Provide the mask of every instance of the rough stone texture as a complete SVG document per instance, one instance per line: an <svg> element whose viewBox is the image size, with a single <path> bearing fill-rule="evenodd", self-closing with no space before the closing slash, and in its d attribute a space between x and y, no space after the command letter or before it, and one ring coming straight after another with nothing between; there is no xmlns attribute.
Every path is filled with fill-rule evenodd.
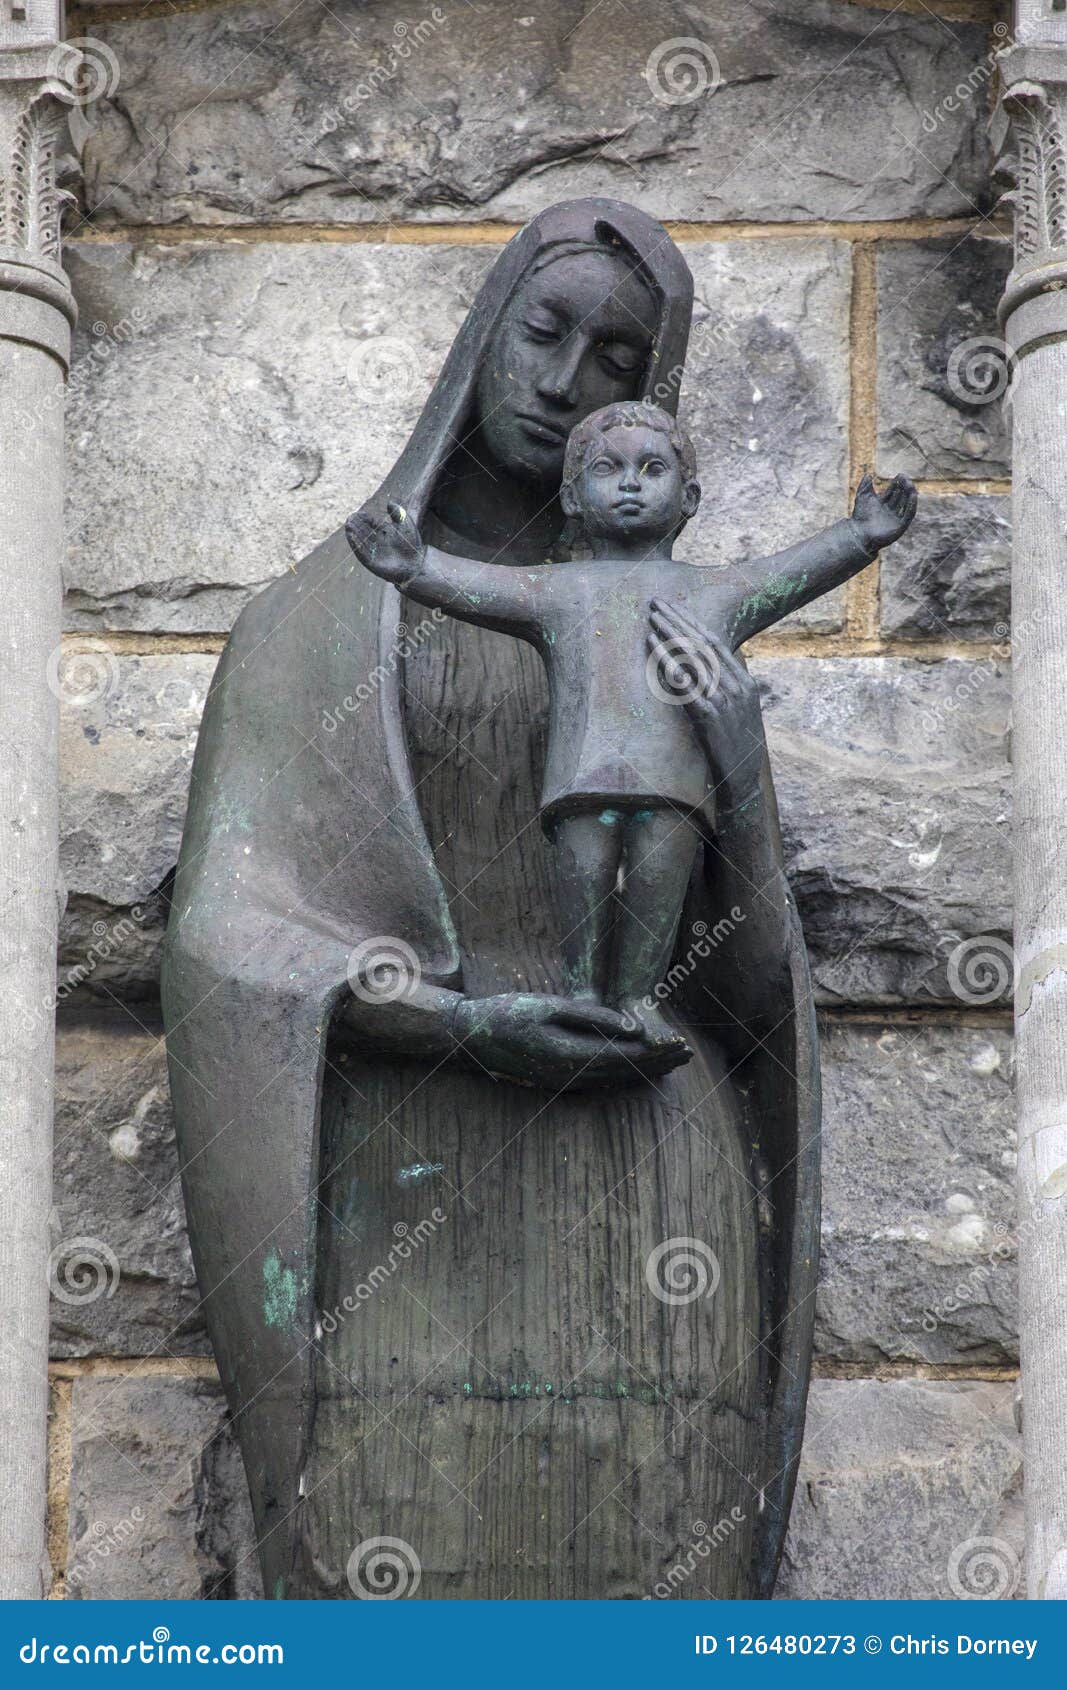
<svg viewBox="0 0 1067 1690"><path fill-rule="evenodd" d="M800 1599L936 1599L1025 1596L1022 1572L1021 1442L1013 1424L1011 1384L853 1381L820 1380L812 1387L799 1481L776 1596Z"/></svg>
<svg viewBox="0 0 1067 1690"><path fill-rule="evenodd" d="M695 277L693 325L679 414L694 438L702 487L702 505L679 541L678 555L703 563L748 559L789 544L847 513L847 365L850 259L844 243L815 241L801 250L785 241L687 245L684 251ZM843 616L843 594L839 589L783 622L816 631L840 628Z"/></svg>
<svg viewBox="0 0 1067 1690"><path fill-rule="evenodd" d="M762 684L788 867L795 888L822 1003L1006 1002L1010 977L994 992L982 970L983 959L1004 971L999 948L1007 938L1009 784L1006 757L1008 678L1000 661L924 663L898 659L757 659L752 668ZM70 898L62 927L61 992L150 994L156 977L164 911L158 893L177 857L197 726L214 661L213 657L111 657L107 688L94 703L67 712L64 726L61 860ZM947 973L955 955L958 984L954 992Z"/></svg>
<svg viewBox="0 0 1067 1690"><path fill-rule="evenodd" d="M916 521L903 539L884 553L880 564L881 628L884 636L901 639L1007 639L1010 616L1010 576L1011 554L1010 500L1006 497L968 496L923 497Z"/></svg>
<svg viewBox="0 0 1067 1690"><path fill-rule="evenodd" d="M240 1457L226 1420L222 1390L215 1380L190 1377L89 1377L73 1381L71 1502L66 1589L69 1597L85 1599L256 1599L262 1596L250 1509Z"/></svg>
<svg viewBox="0 0 1067 1690"><path fill-rule="evenodd" d="M601 192L676 218L778 220L966 215L989 202L985 126L989 72L979 76L975 95L946 110L945 95L987 58L989 39L979 27L822 0L708 0L697 10L680 0L543 1L523 14L485 2L454 7L385 0L340 0L329 8L268 2L93 27L120 60L121 76L112 98L88 109L94 127L85 153L86 203L94 219L153 223L361 221L488 217L522 221L549 200ZM679 46L695 34L703 44L688 73Z"/></svg>
<svg viewBox="0 0 1067 1690"><path fill-rule="evenodd" d="M812 1388L800 1480L777 1595L781 1598L949 1598L961 1589L982 1592L982 1551L965 1551L974 1538L997 1540L985 1568L1005 1595L1013 1588L1021 1554L1020 1445L1012 1420L1011 1384L844 1381L818 1380ZM221 1391L212 1381L169 1378L81 1378L74 1381L72 1499L68 1593L86 1598L254 1598L260 1595L252 1528L237 1451L224 1424Z"/></svg>
<svg viewBox="0 0 1067 1690"><path fill-rule="evenodd" d="M956 235L915 242L888 243L880 248L877 263L878 335L878 470L887 476L901 471L917 477L964 479L1003 476L1009 473L1009 432L1000 397L1007 391L1009 368L995 312L1011 262L1010 241L980 232L963 239Z"/></svg>
<svg viewBox="0 0 1067 1690"><path fill-rule="evenodd" d="M124 244L82 242L66 250L82 317L70 401L68 628L173 631L226 630L257 587L293 565L375 488L413 428L434 378L496 249L488 247L279 244L131 248ZM850 280L847 248L839 242L750 241L687 245L696 283L694 331L680 404L696 444L704 485L704 504L683 538L679 554L706 563L749 557L788 544L845 514L847 483L847 346ZM794 618L810 629L840 626L839 593Z"/></svg>
<svg viewBox="0 0 1067 1690"><path fill-rule="evenodd" d="M374 489L404 443L491 258L493 249L404 249L352 246L196 246L175 249L83 244L67 248L67 264L77 289L82 320L70 407L68 626L202 631L227 629L256 589L298 561ZM87 358L90 378L76 379Z"/></svg>
<svg viewBox="0 0 1067 1690"><path fill-rule="evenodd" d="M111 1354L173 1356L208 1349L185 1227L161 1028L155 1018L111 1008L73 1025L60 1020L57 1041L51 1354L57 1357ZM100 1263L99 1271L74 1267L77 1256Z"/></svg>
<svg viewBox="0 0 1067 1690"><path fill-rule="evenodd" d="M819 1000L826 1004L961 1002L978 1007L1010 999L1011 968L1004 955L1010 935L1010 793L1006 738L1010 701L1007 668L1000 661L776 658L752 662L763 689L765 717L782 821L786 863L799 905Z"/></svg>
<svg viewBox="0 0 1067 1690"><path fill-rule="evenodd" d="M60 870L67 890L67 908L60 925L59 995L62 1002L74 1001L80 992L106 995L117 987L133 997L156 991L165 912L161 892L177 860L197 731L216 658L209 656L118 658L102 644L87 656L85 668L72 672L61 714Z"/></svg>
<svg viewBox="0 0 1067 1690"><path fill-rule="evenodd" d="M1018 1354L1014 1225L1015 1140L1011 1091L1011 1038L1006 1032L980 1027L831 1023L822 1028L824 1178L821 1274L817 1308L817 1353L844 1360L913 1359L934 1362L1012 1362Z"/></svg>

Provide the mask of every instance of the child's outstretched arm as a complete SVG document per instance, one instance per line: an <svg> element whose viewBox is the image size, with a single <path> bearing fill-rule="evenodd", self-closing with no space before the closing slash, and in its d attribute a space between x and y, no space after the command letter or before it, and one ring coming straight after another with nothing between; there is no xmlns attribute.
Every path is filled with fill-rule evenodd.
<svg viewBox="0 0 1067 1690"><path fill-rule="evenodd" d="M881 549L902 536L916 514L917 491L907 477L897 475L883 495L877 493L870 475L865 475L858 486L852 516L837 522L815 536L771 556L737 566L730 572L731 582L723 625L733 650L755 634L781 620L787 614L841 584L873 560Z"/></svg>
<svg viewBox="0 0 1067 1690"><path fill-rule="evenodd" d="M444 610L455 617L517 634L534 630L535 596L529 571L460 557L424 544L416 524L398 504L390 502L387 520L360 510L349 518L345 534L355 555L371 571L396 586L419 603Z"/></svg>

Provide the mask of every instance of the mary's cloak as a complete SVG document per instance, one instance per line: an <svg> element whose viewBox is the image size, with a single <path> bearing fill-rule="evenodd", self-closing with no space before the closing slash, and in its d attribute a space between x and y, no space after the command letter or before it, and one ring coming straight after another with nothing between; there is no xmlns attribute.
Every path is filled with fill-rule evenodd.
<svg viewBox="0 0 1067 1690"><path fill-rule="evenodd" d="M462 990L461 960L445 894L420 817L404 736L396 646L403 605L396 591L357 565L340 528L297 567L257 596L236 623L213 679L199 736L164 959L163 1010L189 1232L205 1314L245 1461L269 1596L279 1595L289 1567L311 1409L320 1099L330 1022L348 995L349 960L358 945L384 936L412 947L425 983ZM755 1589L769 1595L791 1492L803 1415L816 1264L818 1076L803 942L790 909L789 935L771 969L758 966L763 1044L742 1052L744 1087L769 1194L763 1332L772 1359L766 1367L767 1483ZM467 315L412 436L374 500L398 499L420 519L451 452L469 424L478 371L502 311L529 269L559 244L605 245L637 262L659 302L659 322L641 393L674 410L688 336L692 291L689 269L662 227L632 207L589 198L554 206L527 225L504 249ZM693 886L694 910L713 929L719 918L713 870ZM698 1019L722 1020L705 995L699 970L686 997ZM332 733L329 727L362 682L361 705L349 731Z"/></svg>

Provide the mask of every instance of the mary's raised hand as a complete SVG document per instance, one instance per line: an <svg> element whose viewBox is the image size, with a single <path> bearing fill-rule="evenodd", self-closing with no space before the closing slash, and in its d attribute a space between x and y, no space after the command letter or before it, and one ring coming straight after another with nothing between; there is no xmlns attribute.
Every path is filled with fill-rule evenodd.
<svg viewBox="0 0 1067 1690"><path fill-rule="evenodd" d="M664 668L668 687L676 692L679 704L685 709L710 767L720 808L733 809L747 802L758 790L765 753L765 744L758 688L742 662L720 635L701 625L674 603L653 599L650 610L649 651L661 653L661 662L672 664L680 681L676 686L671 679L672 669Z"/></svg>
<svg viewBox="0 0 1067 1690"><path fill-rule="evenodd" d="M648 680L653 691L683 705L691 704L698 713L713 696L719 684L723 651L722 643L682 614L678 607L652 599L650 613Z"/></svg>
<svg viewBox="0 0 1067 1690"><path fill-rule="evenodd" d="M871 477L868 473L862 479L857 489L852 518L859 527L867 544L879 550L899 538L907 529L914 517L917 505L917 490L909 479L902 475L896 476L883 495L877 492Z"/></svg>

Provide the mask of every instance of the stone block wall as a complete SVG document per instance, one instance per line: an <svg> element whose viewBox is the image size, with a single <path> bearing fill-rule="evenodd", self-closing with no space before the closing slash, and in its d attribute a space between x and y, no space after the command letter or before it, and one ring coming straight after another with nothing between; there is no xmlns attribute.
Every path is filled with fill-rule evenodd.
<svg viewBox="0 0 1067 1690"><path fill-rule="evenodd" d="M68 32L95 42L104 91L89 107L83 193L66 251L81 313L71 390L62 849L68 895L60 944L51 1546L58 1596L254 1598L259 1592L244 1485L201 1319L183 1222L158 1010L159 950L199 716L224 635L252 593L297 561L371 490L405 439L479 281L515 225L553 199L597 191L634 201L669 223L696 275L696 316L682 404L700 455L705 502L686 539L695 555L744 557L843 515L863 468L915 476L923 497L914 530L883 562L755 646L789 864L811 954L824 1035L825 1136L824 1260L808 1435L780 1595L947 1597L978 1577L997 1596L1018 1590L1020 1454L1012 1407L1017 1357L1013 1242L1009 912L1009 464L994 313L1010 249L992 189L986 127L1003 12L994 0L704 0L697 14L679 0L529 0L521 16L491 0L182 0L76 10ZM676 44L695 34L704 45L685 69Z"/></svg>

